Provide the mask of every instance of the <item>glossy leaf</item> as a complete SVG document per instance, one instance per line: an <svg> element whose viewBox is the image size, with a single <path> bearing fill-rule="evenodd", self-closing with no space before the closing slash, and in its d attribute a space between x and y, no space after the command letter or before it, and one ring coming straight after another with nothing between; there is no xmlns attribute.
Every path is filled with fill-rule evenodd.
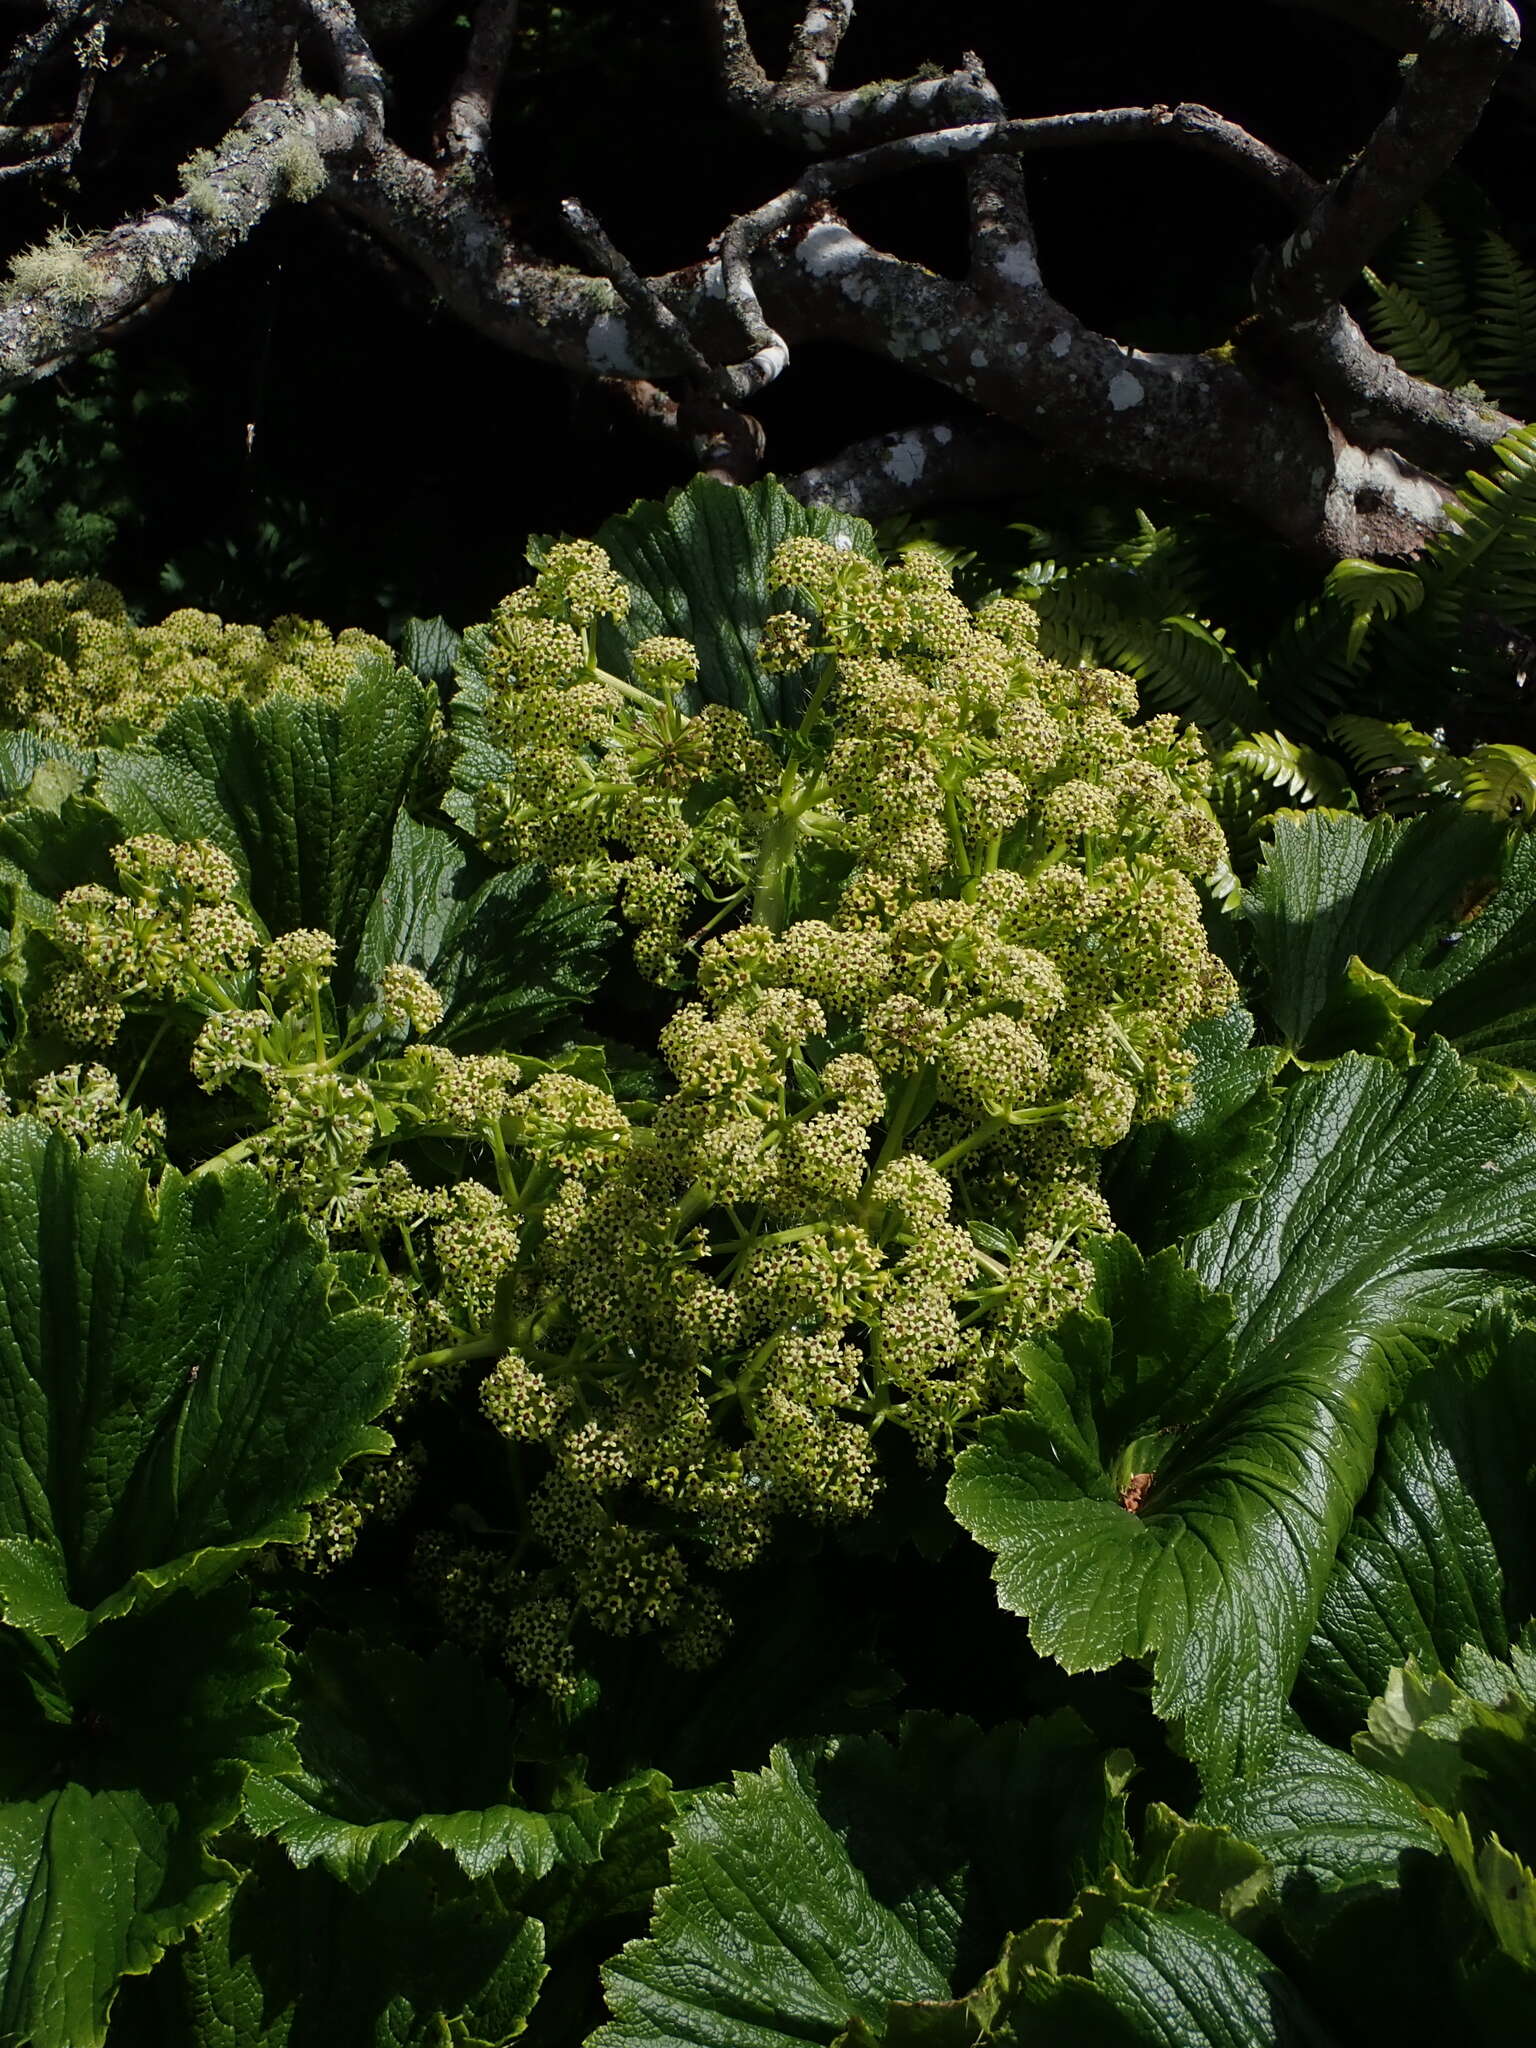
<svg viewBox="0 0 1536 2048"><path fill-rule="evenodd" d="M9 1714L0 1813L0 2037L44 2048L93 2048L105 2038L108 2012L121 1976L145 1972L192 1927L218 1910L233 1874L209 1855L208 1838L235 1818L247 1769L280 1765L287 1755L286 1724L269 1704L284 1682L276 1617L251 1611L242 1592L229 1586L209 1595L173 1594L151 1615L104 1623L56 1665L48 1720L39 1701L28 1715Z"/></svg>
<svg viewBox="0 0 1536 2048"><path fill-rule="evenodd" d="M1536 1607L1536 1479L1530 1456L1536 1441L1536 1334L1494 1313L1481 1319L1436 1360L1385 1433L1372 1486L1342 1545L1302 1673L1311 1693L1325 1704L1342 1730L1357 1726L1395 1667L1414 1657L1424 1668L1450 1668L1469 1642L1499 1658L1509 1656L1513 1624Z"/></svg>
<svg viewBox="0 0 1536 2048"><path fill-rule="evenodd" d="M225 849L239 868L255 910L273 935L304 927L324 929L336 939L342 972L348 968L391 856L396 819L421 765L436 719L435 693L406 672L376 657L362 662L341 701L276 694L257 706L204 698L187 700L172 713L149 750L103 755L98 791L129 833L157 830L178 838L207 837Z"/></svg>
<svg viewBox="0 0 1536 2048"><path fill-rule="evenodd" d="M255 1831L273 1833L301 1869L319 1860L333 1875L364 1884L415 1841L426 1837L446 1850L469 1878L485 1877L506 1863L529 1882L545 1875L562 1854L586 1864L597 1852L565 1817L529 1811L515 1795L512 1703L504 1688L451 1645L424 1659L396 1646L321 1632L311 1638L296 1666L289 1706L297 1718L298 1767L281 1776L254 1780L247 1793L247 1819Z"/></svg>
<svg viewBox="0 0 1536 2048"><path fill-rule="evenodd" d="M1327 2038L1293 1990L1262 1951L1221 1920L1194 1907L1156 1913L1128 1904L1115 1915L1093 1957L1093 1978L1119 2012L1129 2020L1136 2038L1152 2043L1178 2043L1181 2048L1324 2048Z"/></svg>
<svg viewBox="0 0 1536 2048"><path fill-rule="evenodd" d="M830 1743L821 1756L777 1749L767 1770L698 1796L678 1824L669 1886L658 1895L650 1939L630 1944L603 1974L614 2019L594 2037L593 2048L699 2044L699 2048L783 2048L781 2044L883 2038L888 2005L948 2003L991 1958L1008 1927L1074 1887L1108 1853L1124 1853L1119 1795L1130 1765L1122 1756L1107 1759L1070 1714L983 1735L972 1724L924 1714L904 1721L897 1744L870 1737Z"/></svg>
<svg viewBox="0 0 1536 2048"><path fill-rule="evenodd" d="M1536 836L1520 833L1506 839L1501 859L1470 879L1456 907L1455 921L1437 934L1416 960L1405 963L1400 977L1407 988L1432 1000L1422 1030L1448 1036L1470 1059L1521 1076L1536 1076Z"/></svg>
<svg viewBox="0 0 1536 2048"><path fill-rule="evenodd" d="M1434 1852L1435 1838L1412 1795L1349 1755L1292 1725L1265 1768L1205 1798L1198 1816L1225 1828L1262 1851L1270 1867L1277 1893L1289 1916L1307 1919L1331 1915L1354 1898L1396 1888L1405 1855Z"/></svg>
<svg viewBox="0 0 1536 2048"><path fill-rule="evenodd" d="M1248 1012L1236 1007L1224 1017L1193 1025L1186 1041L1197 1057L1188 1103L1167 1120L1138 1126L1111 1157L1104 1176L1104 1190L1117 1224L1147 1253L1157 1252L1216 1219L1232 1202L1255 1191L1272 1151L1281 1097L1270 1084L1279 1058L1274 1048L1251 1045L1253 1021Z"/></svg>
<svg viewBox="0 0 1536 2048"><path fill-rule="evenodd" d="M763 622L774 612L798 608L787 591L771 587L767 567L776 547L791 536L812 534L875 557L872 531L865 522L826 507L805 507L771 477L747 487L732 487L700 475L661 502L645 501L604 522L594 537L632 589L630 612L622 626L603 625L598 644L606 665L627 668L626 650L654 634L687 638L700 655L697 702L721 702L741 711L758 727L784 722L799 709L795 677L765 676L755 659Z"/></svg>
<svg viewBox="0 0 1536 2048"><path fill-rule="evenodd" d="M1489 817L1449 804L1407 823L1327 812L1280 818L1246 905L1257 954L1268 978L1270 1011L1288 1043L1312 1059L1355 1048L1405 1057L1438 1034L1497 1074L1536 1075L1536 839L1509 832Z"/></svg>
<svg viewBox="0 0 1536 2048"><path fill-rule="evenodd" d="M1282 1740L1285 1703L1315 1623L1336 1550L1373 1469L1379 1418L1431 1341L1452 1333L1493 1283L1536 1278L1536 1130L1491 1091L1475 1086L1444 1047L1406 1076L1385 1062L1355 1058L1297 1080L1288 1090L1266 1185L1186 1244L1194 1275L1233 1300L1232 1354L1223 1360L1162 1319L1137 1320L1135 1342L1153 1355L1136 1371L1147 1400L1130 1400L1114 1342L1078 1329L1024 1355L1030 1394L1018 1411L989 1420L957 1465L949 1496L956 1517L996 1554L1002 1604L1029 1617L1033 1642L1074 1670L1105 1668L1126 1657L1154 1660L1157 1711L1178 1722L1211 1787L1266 1763Z"/></svg>
<svg viewBox="0 0 1536 2048"><path fill-rule="evenodd" d="M854 2017L877 2023L891 1998L938 1998L949 1994L948 1977L888 1905L881 1904L814 1802L814 1780L786 1751L776 1749L767 1770L754 1776L738 1775L730 1792L702 1792L679 1825L669 1884L658 1896L650 1939L629 1945L604 1971L604 1985L615 2019L595 2035L592 2048L661 2048L661 2043L713 2048L726 2037L738 2048L784 2048L784 2044L833 2040Z"/></svg>
<svg viewBox="0 0 1536 2048"><path fill-rule="evenodd" d="M539 1923L508 1901L491 1878L472 1882L418 1848L359 1890L342 1884L318 1868L296 1872L277 1851L259 1853L228 1907L195 1932L158 1975L154 2016L143 2028L157 2048L434 2048L503 2048L522 2033L544 1978L544 1941Z"/></svg>
<svg viewBox="0 0 1536 2048"><path fill-rule="evenodd" d="M498 868L456 834L401 813L396 821L389 863L366 919L357 953L354 1004L366 1006L369 985L386 965L402 961L424 972L445 1004L444 1020L433 1035L438 1043L508 1049L524 1044L574 1012L595 992L608 968L606 948L613 930L599 908L560 896L535 867Z"/></svg>
<svg viewBox="0 0 1536 2048"><path fill-rule="evenodd" d="M429 618L415 617L406 620L400 632L399 650L401 662L424 681L440 684L450 681L462 636L440 615Z"/></svg>
<svg viewBox="0 0 1536 2048"><path fill-rule="evenodd" d="M27 1119L0 1121L0 1604L5 1620L74 1642L92 1616L120 1612L173 1586L216 1577L254 1546L303 1534L305 1506L332 1491L342 1464L389 1441L369 1423L389 1401L402 1342L396 1323L371 1311L329 1312L327 1265L312 1236L250 1169L190 1181L168 1172L153 1202L138 1162L116 1146L84 1153Z"/></svg>

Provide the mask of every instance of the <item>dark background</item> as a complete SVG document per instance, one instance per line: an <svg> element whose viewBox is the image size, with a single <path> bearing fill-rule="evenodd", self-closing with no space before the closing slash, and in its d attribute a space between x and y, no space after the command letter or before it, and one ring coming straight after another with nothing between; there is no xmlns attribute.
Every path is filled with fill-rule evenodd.
<svg viewBox="0 0 1536 2048"><path fill-rule="evenodd" d="M0 575L100 567L146 614L189 601L250 618L297 610L379 630L411 613L481 616L517 576L529 531L590 532L603 517L686 476L682 450L646 436L596 393L480 340L319 207L279 207L237 255L189 284L115 353L0 403ZM1303 8L1226 0L1102 0L1093 8L987 0L864 0L833 79L850 84L980 54L1015 114L1190 98L1208 102L1321 174L1333 173L1363 141L1396 90L1392 53ZM505 91L495 138L499 188L521 234L555 261L581 262L560 231L557 201L579 195L639 268L655 272L697 260L728 217L793 180L797 160L746 133L718 107L694 0L565 7L524 0L517 65ZM1264 195L1199 155L1153 145L1059 154L1030 166L1047 280L1084 317L1139 347L1201 348L1223 341L1242 314L1254 252L1284 227ZM4 241L15 248L59 223L90 228L177 187L176 163L217 139L222 116L207 78L171 59L110 74L75 183L8 204ZM771 469L789 475L859 436L959 409L940 388L829 344L800 347L788 372L759 401ZM855 196L849 218L880 244L953 274L964 262L959 172L904 178ZM1490 205L1516 246L1531 253L1532 112L1500 97L1463 160L1462 206ZM421 147L464 48L465 18L443 10L423 26L374 33L394 81L393 131ZM748 3L760 55L776 71L795 5ZM85 507L92 539L60 522L63 502Z"/></svg>

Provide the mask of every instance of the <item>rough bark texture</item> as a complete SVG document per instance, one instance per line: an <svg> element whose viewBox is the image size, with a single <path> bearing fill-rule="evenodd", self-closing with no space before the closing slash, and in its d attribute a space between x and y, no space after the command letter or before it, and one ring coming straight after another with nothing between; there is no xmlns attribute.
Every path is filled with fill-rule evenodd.
<svg viewBox="0 0 1536 2048"><path fill-rule="evenodd" d="M186 167L176 197L89 239L26 253L0 301L0 390L45 376L102 341L243 239L275 204L320 202L422 279L450 312L503 347L585 378L628 381L637 417L690 440L700 465L739 482L763 459L763 433L745 408L805 341L832 337L919 374L990 416L888 435L829 456L797 481L807 496L871 512L1002 488L1028 470L1031 448L1070 448L1080 461L1243 509L1303 549L1339 556L1411 553L1439 527L1452 477L1515 423L1406 374L1373 347L1342 305L1343 294L1470 134L1519 38L1507 0L1281 0L1328 14L1406 54L1397 99L1350 165L1326 186L1214 109L1188 102L1032 116L1006 108L977 56L943 76L832 85L854 0L810 0L777 79L762 64L738 0L702 0L702 25L728 109L805 161L802 175L766 203L722 222L717 242L687 269L645 278L576 199L564 208L576 269L553 265L519 242L495 182L491 134L498 93L515 57L516 0L482 0L428 152L416 155L389 131L389 76L347 0L169 0L177 45L201 57L231 110L223 142ZM1044 151L1108 147L1156 138L1205 155L1217 174L1257 180L1295 225L1254 267L1251 316L1229 348L1202 354L1143 353L1084 323L1044 277L1029 212L1029 161ZM0 58L0 177L40 176L62 162L89 174L91 79L114 32L108 0L47 0ZM948 165L965 169L970 211L970 273L951 280L872 245L846 225L838 202L855 188Z"/></svg>

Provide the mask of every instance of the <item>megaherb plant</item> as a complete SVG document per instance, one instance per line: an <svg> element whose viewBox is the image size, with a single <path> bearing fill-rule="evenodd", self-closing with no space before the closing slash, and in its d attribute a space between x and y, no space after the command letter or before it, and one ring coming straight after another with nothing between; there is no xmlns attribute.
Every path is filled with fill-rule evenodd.
<svg viewBox="0 0 1536 2048"><path fill-rule="evenodd" d="M931 551L882 563L867 529L759 488L697 485L579 542L536 543L533 580L467 636L418 625L401 652L287 623L267 637L205 619L132 627L98 588L29 586L0 600L14 727L0 739L6 1117L0 1123L0 1603L10 1711L0 1735L0 2041L219 2048L468 2044L1278 2042L1508 2023L1533 1994L1531 1555L1536 1181L1529 982L1533 841L1452 802L1408 823L1323 812L1278 823L1238 915L1215 917L1200 890L1224 858L1201 735L1141 711L1127 677L1042 656L1027 605L963 605Z"/></svg>

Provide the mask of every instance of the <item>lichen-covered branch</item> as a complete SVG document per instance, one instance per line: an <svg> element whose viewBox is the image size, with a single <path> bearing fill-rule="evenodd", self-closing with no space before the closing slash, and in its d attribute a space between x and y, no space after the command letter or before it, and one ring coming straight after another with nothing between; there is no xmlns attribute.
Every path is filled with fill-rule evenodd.
<svg viewBox="0 0 1536 2048"><path fill-rule="evenodd" d="M804 502L856 510L863 516L878 520L911 504L916 486L929 502L977 500L1022 490L1041 465L1042 445L1023 430L992 419L953 419L889 432L851 444L831 459L783 481Z"/></svg>
<svg viewBox="0 0 1536 2048"><path fill-rule="evenodd" d="M344 95L362 105L372 123L382 126L386 91L385 75L347 0L303 0L307 11L326 42Z"/></svg>
<svg viewBox="0 0 1536 2048"><path fill-rule="evenodd" d="M39 153L28 152L17 162L0 165L0 180L35 176L47 170L67 171L79 152L86 120L94 93L99 72L96 63L87 61L82 68L76 91L73 109L67 121L61 123L53 143Z"/></svg>
<svg viewBox="0 0 1536 2048"><path fill-rule="evenodd" d="M825 87L840 45L853 17L855 0L808 0L804 16L794 35L784 73L783 84L792 90Z"/></svg>
<svg viewBox="0 0 1536 2048"><path fill-rule="evenodd" d="M1412 54L1395 104L1348 171L1326 184L1217 109L1191 102L1022 115L1009 109L974 53L953 71L834 86L853 0L802 0L778 79L760 62L740 0L702 0L717 83L732 113L797 154L806 167L766 203L736 212L701 259L669 275L642 276L593 214L569 201L565 224L585 268L569 268L518 237L492 165L492 117L516 53L516 0L480 0L431 145L409 149L391 129L391 80L351 0L164 0L165 10L214 75L229 109L224 137L188 162L180 196L106 232L22 253L0 304L0 389L44 375L111 336L250 233L278 201L321 199L340 230L416 281L448 312L504 349L622 389L635 415L691 442L701 463L737 482L756 473L762 428L743 408L808 340L837 339L917 374L964 404L955 421L878 436L804 472L805 493L881 511L936 495L981 495L1040 448L1248 512L1306 549L1364 555L1413 551L1439 526L1451 476L1510 428L1505 416L1409 376L1371 345L1342 303L1358 272L1470 131L1518 37L1506 0L1297 0ZM1256 186L1295 230L1256 266L1253 315L1223 347L1195 355L1142 353L1085 324L1053 289L1034 235L1027 179L1043 150L1171 143ZM965 175L970 266L962 282L890 255L856 235L837 212L845 195L879 181L941 169ZM35 101L67 27L99 16L103 0L55 0L43 24L17 41L0 86L15 102L14 170L44 174L79 148L80 118Z"/></svg>
<svg viewBox="0 0 1536 2048"><path fill-rule="evenodd" d="M325 182L325 160L344 154L366 133L366 117L357 104L265 102L252 107L237 121L218 149L196 165L180 197L77 245L60 239L15 261L0 311L0 389L35 380L96 345L104 330L133 315L156 293L193 275L241 242L274 204L288 197L313 198Z"/></svg>
<svg viewBox="0 0 1536 2048"><path fill-rule="evenodd" d="M1387 448L1362 447L1341 431L1302 384L1289 396L1233 359L1129 350L1087 326L1042 288L1003 302L877 251L840 223L818 220L802 234L778 238L759 264L765 304L795 341L797 327L882 354L904 367L921 370L966 400L1088 466L1118 471L1242 510L1302 549L1338 555L1412 552L1439 526L1449 487ZM907 457L911 499L922 496L926 470ZM1498 436L1494 422L1484 422L1475 444L1485 448Z"/></svg>
<svg viewBox="0 0 1536 2048"><path fill-rule="evenodd" d="M9 60L0 72L0 116L13 112L28 90L35 76L67 39L80 28L91 0L54 0L41 23L29 34L19 39Z"/></svg>
<svg viewBox="0 0 1536 2048"><path fill-rule="evenodd" d="M518 16L518 0L481 0L473 18L467 56L449 98L439 131L440 148L447 161L456 166L467 166L476 178L488 174L492 117L514 43Z"/></svg>
<svg viewBox="0 0 1536 2048"><path fill-rule="evenodd" d="M1371 254L1447 168L1480 118L1496 79L1520 43L1519 19L1506 0L1337 0L1303 0L1307 4L1404 42L1414 53L1397 100L1346 172L1320 196L1306 221L1261 267L1254 294L1263 315L1279 323L1313 321L1352 286Z"/></svg>

